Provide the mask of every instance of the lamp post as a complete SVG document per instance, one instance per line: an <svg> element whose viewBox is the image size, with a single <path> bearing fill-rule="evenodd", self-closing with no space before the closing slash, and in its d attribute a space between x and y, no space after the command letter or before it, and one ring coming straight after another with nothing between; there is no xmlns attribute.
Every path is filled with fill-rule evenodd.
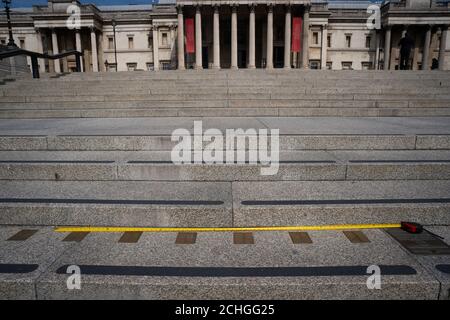
<svg viewBox="0 0 450 320"><path fill-rule="evenodd" d="M115 19L112 19L113 32L114 46L115 63L116 69L115 67L117 73L118 70L117 59L117 54L116 37L116 24L117 24Z"/></svg>
<svg viewBox="0 0 450 320"><path fill-rule="evenodd" d="M9 40L7 45L16 47L16 45L14 42L12 30L11 20L10 15L10 8L11 0L2 0L5 6L5 10L7 19L7 23L9 35Z"/></svg>

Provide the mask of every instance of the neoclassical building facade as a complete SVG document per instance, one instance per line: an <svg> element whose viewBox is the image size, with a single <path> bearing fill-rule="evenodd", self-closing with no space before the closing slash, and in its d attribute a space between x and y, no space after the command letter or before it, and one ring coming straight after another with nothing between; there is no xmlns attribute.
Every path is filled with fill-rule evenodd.
<svg viewBox="0 0 450 320"><path fill-rule="evenodd" d="M11 18L15 44L27 50L53 54L69 50L83 51L82 67L85 72L140 70L232 68L265 68L356 69L375 69L396 70L399 64L399 41L406 31L414 40L414 47L410 56L409 67L414 70L430 69L434 58L440 69L450 70L448 28L450 21L450 1L422 0L401 0L378 2L360 1L280 0L160 0L158 4L117 6L96 6L92 4L82 4L77 0L48 0L48 4L13 10ZM75 61L69 57L58 61L39 60L40 72L69 72L75 70ZM8 32L4 13L0 17L0 44L8 43ZM68 27L67 21L73 14L73 5L80 9L78 27Z"/></svg>

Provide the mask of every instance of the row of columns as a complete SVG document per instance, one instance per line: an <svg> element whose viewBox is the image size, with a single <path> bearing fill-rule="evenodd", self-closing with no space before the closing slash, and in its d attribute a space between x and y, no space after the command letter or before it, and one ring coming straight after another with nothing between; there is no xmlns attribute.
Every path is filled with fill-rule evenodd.
<svg viewBox="0 0 450 320"><path fill-rule="evenodd" d="M213 68L220 69L220 24L219 5L213 5ZM231 5L231 69L238 69L238 53L237 20L237 5ZM249 56L247 68L252 69L256 68L255 57L256 52L255 35L255 5L250 5L249 22L249 42L248 44ZM195 19L195 59L196 69L202 69L202 51L201 6L196 6ZM267 58L266 69L273 69L273 5L268 5L267 16L267 49L266 56ZM291 24L292 19L290 6L287 6L285 16L285 35L284 68L291 68ZM182 70L185 69L184 47L184 19L182 7L178 5L178 13L177 17L178 21L178 68ZM304 20L303 48L308 48L309 13L305 9ZM307 50L304 50L303 59L303 67L306 68L308 64Z"/></svg>
<svg viewBox="0 0 450 320"><path fill-rule="evenodd" d="M430 66L429 65L429 55L431 43L432 31L432 26L427 26L425 34L424 45L422 57L422 70L428 70ZM391 42L392 26L387 26L385 33L384 56L384 70L389 70L390 65L391 53ZM448 29L448 25L441 26L441 38L439 50L439 70L444 70L445 66L445 56L446 44ZM406 32L406 26L402 33L402 38Z"/></svg>
<svg viewBox="0 0 450 320"><path fill-rule="evenodd" d="M91 40L92 56L92 71L97 72L99 71L98 59L97 42L97 38L96 33L94 28L91 28L90 36ZM58 37L55 29L51 29L52 51L54 55L59 53ZM75 49L80 52L82 52L82 45L81 38L80 29L75 29ZM42 34L40 29L36 29L37 40L38 46L37 51L43 53L42 38ZM60 59L53 60L54 66L54 73L61 73ZM81 69L84 70L83 59L81 59ZM44 71L45 69L43 64L41 64L41 71Z"/></svg>

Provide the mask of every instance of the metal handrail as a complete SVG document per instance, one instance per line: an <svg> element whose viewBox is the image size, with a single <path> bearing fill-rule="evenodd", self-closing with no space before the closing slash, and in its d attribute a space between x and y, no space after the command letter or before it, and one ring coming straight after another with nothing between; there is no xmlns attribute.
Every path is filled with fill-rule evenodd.
<svg viewBox="0 0 450 320"><path fill-rule="evenodd" d="M15 48L5 51L0 51L0 60L11 57L15 56L22 55L30 56L31 60L33 78L40 78L39 71L38 62L38 58L54 60L63 58L68 56L75 55L76 63L76 71L81 73L81 59L82 53L78 51L74 50L67 51L62 53L52 55L43 53L34 52L19 48Z"/></svg>

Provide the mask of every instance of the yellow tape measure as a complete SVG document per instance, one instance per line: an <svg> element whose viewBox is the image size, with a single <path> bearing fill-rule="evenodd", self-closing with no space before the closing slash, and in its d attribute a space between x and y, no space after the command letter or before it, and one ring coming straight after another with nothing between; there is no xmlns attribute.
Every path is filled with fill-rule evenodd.
<svg viewBox="0 0 450 320"><path fill-rule="evenodd" d="M397 228L401 227L401 223L395 223L391 224L352 224L330 225L295 226L276 226L254 227L172 227L103 227L89 226L90 227L77 226L56 227L54 231L59 232L108 232L112 233L117 232L248 232L271 231L326 231L337 230L360 229L374 229Z"/></svg>

